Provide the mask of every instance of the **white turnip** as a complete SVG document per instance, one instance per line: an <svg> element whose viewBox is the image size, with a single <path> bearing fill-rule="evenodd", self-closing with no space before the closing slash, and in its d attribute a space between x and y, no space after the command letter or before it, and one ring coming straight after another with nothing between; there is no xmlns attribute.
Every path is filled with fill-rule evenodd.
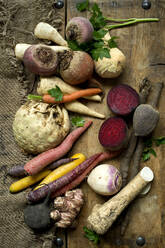
<svg viewBox="0 0 165 248"><path fill-rule="evenodd" d="M118 169L115 167L111 165L107 164L101 164L92 170L92 172L90 173L87 181L90 187L97 193L101 195L112 195L118 192L120 189L122 185L122 180L121 175Z"/></svg>

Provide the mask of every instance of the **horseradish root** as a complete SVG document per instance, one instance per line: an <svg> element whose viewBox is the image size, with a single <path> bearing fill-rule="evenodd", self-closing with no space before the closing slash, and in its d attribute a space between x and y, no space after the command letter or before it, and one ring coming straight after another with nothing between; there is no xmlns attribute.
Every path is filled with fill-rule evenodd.
<svg viewBox="0 0 165 248"><path fill-rule="evenodd" d="M99 234L103 234L106 233L113 223L121 213L128 205L142 190L147 184L153 180L154 176L152 170L148 167L144 167L138 174L135 178L130 181L130 183L125 186L119 193L102 205L101 205L93 210L90 216L88 217L87 222L89 228Z"/></svg>
<svg viewBox="0 0 165 248"><path fill-rule="evenodd" d="M142 104L138 106L134 113L133 120L133 126L135 133L136 136L146 136L150 134L155 128L159 120L159 113L155 108L158 101L160 97L161 91L163 87L163 83L157 83L155 87L154 95L150 103L148 104Z"/></svg>
<svg viewBox="0 0 165 248"><path fill-rule="evenodd" d="M110 89L110 90L107 96L107 103L109 107L112 112L118 115L122 115L124 116L129 114L134 111L139 104L139 96L135 90L131 87L125 84L120 84Z"/></svg>
<svg viewBox="0 0 165 248"><path fill-rule="evenodd" d="M103 123L100 128L99 132L99 136L98 136L100 144L104 147L110 150L119 150L127 145L128 139L128 130L126 122L121 118L119 117L110 117L110 118L103 122Z"/></svg>
<svg viewBox="0 0 165 248"><path fill-rule="evenodd" d="M78 44L80 44L91 41L93 37L93 31L94 31L93 27L91 23L87 18L81 17L73 17L68 23L66 27L66 34L67 40L76 41L77 41Z"/></svg>
<svg viewBox="0 0 165 248"><path fill-rule="evenodd" d="M55 210L51 211L50 216L50 217L56 221L55 224L57 227L66 228L72 226L73 223L80 210L83 205L84 201L84 197L83 193L81 189L74 189L76 190L68 191L66 192L64 197L58 197L54 200L54 204Z"/></svg>
<svg viewBox="0 0 165 248"><path fill-rule="evenodd" d="M35 36L41 39L51 40L52 41L61 46L65 46L69 45L67 43L56 29L47 23L41 22L40 23L39 22L35 28L34 32Z"/></svg>

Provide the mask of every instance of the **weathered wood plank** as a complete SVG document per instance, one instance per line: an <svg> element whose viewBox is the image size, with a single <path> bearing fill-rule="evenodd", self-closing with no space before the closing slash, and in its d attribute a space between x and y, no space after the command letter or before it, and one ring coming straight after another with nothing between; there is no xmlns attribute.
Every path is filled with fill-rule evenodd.
<svg viewBox="0 0 165 248"><path fill-rule="evenodd" d="M127 57L127 66L124 73L118 79L106 80L101 80L107 93L114 83L126 83L137 89L139 83L144 77L148 77L153 83L164 80L165 73L164 70L164 65L157 65L160 63L165 63L164 54L165 49L164 45L165 35L164 27L165 23L164 17L165 11L165 1L152 1L152 8L148 11L141 9L141 1L135 0L128 0L120 1L107 0L103 1L90 1L90 3L97 2L101 8L105 16L110 16L114 18L149 17L157 17L161 18L159 23L144 23L120 29L112 30L110 34L120 36L118 43L120 48ZM119 247L123 248L130 247L136 247L135 241L137 236L141 235L145 236L147 243L145 247L152 248L163 247L165 242L163 236L165 232L165 225L163 220L165 215L165 196L162 189L165 184L163 177L163 154L165 151L165 146L160 148L155 148L157 153L157 158L151 158L145 165L151 167L155 173L155 180L153 184L152 189L148 195L144 198L140 198L134 201L131 211L131 220L124 237L120 237L119 232L119 221L113 225L107 234L102 237L101 244L97 247L106 248L114 248ZM68 232L68 247L73 248L96 247L83 236L83 226L86 225L86 220L91 211L92 207L97 203L102 203L106 199L97 195L88 187L85 181L81 186L85 194L85 204L81 212L77 229ZM102 121L94 118L94 124L75 146L72 152L84 152L87 157L96 152L103 150L98 141L97 134ZM160 116L159 124L154 133L155 137L164 135L165 122L164 121L165 116L164 111L164 107L165 101L163 97L165 94L165 90L163 90L163 95L160 100L159 106ZM67 1L67 21L75 16L88 16L87 12L79 13L76 9L76 3L81 1ZM101 104L97 103L86 103L90 107L104 113L108 118L111 114L106 105L106 97ZM119 158L109 162L119 168ZM142 162L141 167L145 166Z"/></svg>

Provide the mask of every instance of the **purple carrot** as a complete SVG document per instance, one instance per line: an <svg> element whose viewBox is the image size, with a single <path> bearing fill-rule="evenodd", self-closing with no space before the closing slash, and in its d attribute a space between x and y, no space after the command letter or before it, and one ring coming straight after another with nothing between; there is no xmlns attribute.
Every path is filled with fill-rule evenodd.
<svg viewBox="0 0 165 248"><path fill-rule="evenodd" d="M58 179L48 184L43 186L36 190L29 192L28 196L27 197L28 201L32 202L36 202L42 199L47 196L47 195L50 191L51 193L52 194L59 189L67 184L68 184L71 182L86 169L99 157L101 153L99 153L92 156L79 165L74 169L65 175Z"/></svg>
<svg viewBox="0 0 165 248"><path fill-rule="evenodd" d="M61 165L63 165L71 162L78 159L79 158L63 158L65 159L61 159L50 164L47 168L48 169L53 170Z"/></svg>
<svg viewBox="0 0 165 248"><path fill-rule="evenodd" d="M7 174L13 177L22 177L27 175L27 173L24 169L24 165L18 165L16 166L12 166L14 167L10 168Z"/></svg>

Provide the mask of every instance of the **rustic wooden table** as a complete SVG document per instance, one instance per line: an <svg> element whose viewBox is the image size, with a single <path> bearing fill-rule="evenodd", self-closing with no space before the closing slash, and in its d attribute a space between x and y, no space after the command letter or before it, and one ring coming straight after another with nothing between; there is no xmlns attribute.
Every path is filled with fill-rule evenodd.
<svg viewBox="0 0 165 248"><path fill-rule="evenodd" d="M149 17L156 17L160 18L159 23L144 23L111 31L111 34L119 37L118 42L120 48L127 57L127 65L125 71L119 78L110 80L102 80L106 93L114 83L126 83L137 89L139 83L146 76L154 83L164 80L165 74L164 65L165 67L165 47L164 43L165 39L165 0L152 0L152 5L150 10L144 10L141 6L141 0L96 0L89 3L97 2L101 8L105 16L109 16L114 18ZM155 175L155 179L150 192L146 197L136 199L133 203L131 210L131 220L123 238L119 234L120 221L113 225L107 234L102 237L99 247L104 248L114 248L118 247L122 248L133 247L137 247L135 240L139 236L144 236L146 240L144 247L151 248L165 247L165 193L164 188L165 184L164 175L164 162L163 157L165 150L165 146L156 148L157 158L153 157L145 164L153 169ZM80 214L78 227L74 230L68 231L65 236L68 248L73 248L96 247L92 243L83 236L83 226L86 225L86 220L91 211L92 207L97 203L104 202L105 198L100 197L93 192L84 181L81 186L85 194L85 204ZM101 120L95 119L93 125L77 144L72 152L83 151L88 157L94 153L102 150L97 137L99 128L102 122ZM79 13L76 8L76 3L81 1L70 0L65 2L65 7L59 10L63 16L65 21L64 25L65 27L67 21L76 16L80 16L88 17L88 12ZM164 108L165 101L164 99L165 91L164 89L159 103L160 119L159 123L154 133L155 136L164 136L165 121ZM111 114L106 105L106 97L101 104L97 103L88 103L92 108L104 113L108 118ZM120 161L116 159L110 162L118 167ZM144 166L143 162L140 166Z"/></svg>

